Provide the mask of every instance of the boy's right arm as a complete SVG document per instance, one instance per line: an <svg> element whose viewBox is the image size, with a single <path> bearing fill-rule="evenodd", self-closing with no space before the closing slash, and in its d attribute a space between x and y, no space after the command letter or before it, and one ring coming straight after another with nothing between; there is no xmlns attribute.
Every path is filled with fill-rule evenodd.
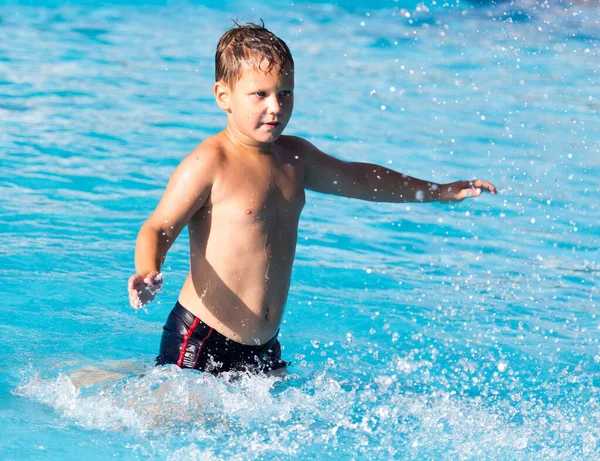
<svg viewBox="0 0 600 461"><path fill-rule="evenodd" d="M166 189L157 207L149 218L141 227L136 242L135 258L136 274L130 277L128 284L130 303L134 308L138 308L150 302L160 290L162 285L162 278L160 271L167 253L176 238L195 213L203 207L210 196L216 173L217 160L218 154L211 149L199 147L184 159L176 169L170 179Z"/></svg>

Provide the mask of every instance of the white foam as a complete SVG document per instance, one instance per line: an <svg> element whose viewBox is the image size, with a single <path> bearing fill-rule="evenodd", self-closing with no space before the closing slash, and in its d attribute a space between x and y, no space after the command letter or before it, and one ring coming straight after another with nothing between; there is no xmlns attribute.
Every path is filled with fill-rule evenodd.
<svg viewBox="0 0 600 461"><path fill-rule="evenodd" d="M403 456L416 457L441 456L453 458L509 458L532 454L532 446L546 445L546 435L538 433L538 426L553 420L552 427L563 427L573 417L549 407L533 412L524 404L521 410L522 422L514 423L515 408L506 402L492 405L480 397L462 397L449 392L426 390L421 394L402 387L409 368L415 378L429 373L429 366L405 356L401 373L377 376L366 382L343 380L330 369L311 376L282 378L248 375L219 377L167 367L149 369L146 374L110 382L80 391L65 373L45 380L37 376L25 381L14 393L53 407L62 417L81 427L109 431L126 431L153 443L141 443L146 451L152 447L152 455L175 460L186 454L193 459L260 459L270 456L298 456L319 455L335 448L335 454L350 453L378 457ZM572 426L571 432L580 430L582 440L594 440L597 434L587 429ZM571 447L552 447L550 442L546 448L554 448L557 454L571 453ZM596 450L589 441L587 452Z"/></svg>

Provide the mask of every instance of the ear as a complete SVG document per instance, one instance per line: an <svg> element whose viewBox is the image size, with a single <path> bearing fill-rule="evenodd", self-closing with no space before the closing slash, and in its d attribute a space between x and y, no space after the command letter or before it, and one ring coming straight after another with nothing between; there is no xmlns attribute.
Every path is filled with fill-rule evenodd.
<svg viewBox="0 0 600 461"><path fill-rule="evenodd" d="M230 112L230 90L228 86L224 83L219 81L214 84L214 93L216 101L220 108L225 111Z"/></svg>

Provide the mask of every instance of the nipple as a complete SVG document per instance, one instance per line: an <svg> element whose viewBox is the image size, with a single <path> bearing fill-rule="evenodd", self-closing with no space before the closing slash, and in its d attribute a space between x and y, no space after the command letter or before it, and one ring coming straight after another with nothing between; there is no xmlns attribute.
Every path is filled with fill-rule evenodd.
<svg viewBox="0 0 600 461"><path fill-rule="evenodd" d="M252 210L250 209L246 209L245 213L247 214L245 215L250 215L252 214Z"/></svg>

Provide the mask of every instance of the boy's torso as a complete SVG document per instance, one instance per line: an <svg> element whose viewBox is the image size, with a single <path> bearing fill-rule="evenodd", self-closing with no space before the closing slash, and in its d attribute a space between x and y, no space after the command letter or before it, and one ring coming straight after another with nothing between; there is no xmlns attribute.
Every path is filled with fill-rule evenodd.
<svg viewBox="0 0 600 461"><path fill-rule="evenodd" d="M268 341L278 330L287 298L296 244L299 217L305 202L303 157L292 138L282 136L275 144L272 154L249 155L236 148L222 133L204 142L210 150L217 150L221 160L209 200L193 217L188 224L190 240L190 271L179 297L180 303L207 324L236 342L252 345Z"/></svg>

